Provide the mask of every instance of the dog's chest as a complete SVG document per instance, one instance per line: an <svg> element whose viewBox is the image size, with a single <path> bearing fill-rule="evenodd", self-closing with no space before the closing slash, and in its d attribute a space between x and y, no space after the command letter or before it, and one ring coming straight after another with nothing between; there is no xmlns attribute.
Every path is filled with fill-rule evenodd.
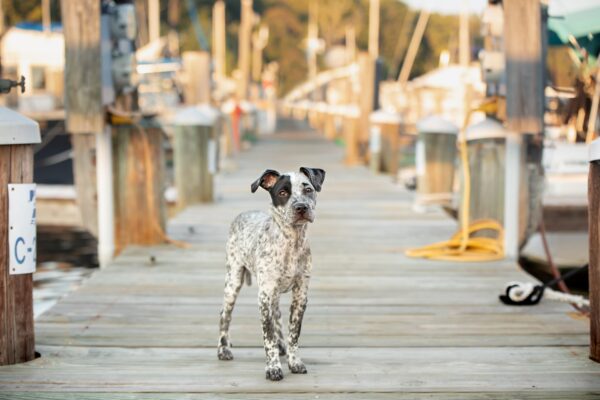
<svg viewBox="0 0 600 400"><path fill-rule="evenodd" d="M303 241L287 240L282 237L275 238L271 237L272 241L269 250L263 250L260 259L257 263L259 267L257 272L260 280L266 283L269 282L275 284L281 292L285 292L289 291L299 276L307 274L307 253L308 249Z"/></svg>

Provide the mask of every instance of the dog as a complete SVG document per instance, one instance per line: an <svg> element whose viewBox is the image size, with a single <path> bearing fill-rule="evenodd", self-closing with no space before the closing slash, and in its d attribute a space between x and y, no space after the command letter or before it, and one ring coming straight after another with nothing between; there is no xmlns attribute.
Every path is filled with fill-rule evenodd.
<svg viewBox="0 0 600 400"><path fill-rule="evenodd" d="M223 360L233 360L229 335L229 328L235 301L245 280L250 285L252 275L256 277L258 285L258 301L262 324L264 347L266 354L266 378L275 382L284 378L279 356L287 353L289 370L293 373L304 374L308 372L298 353L298 343L303 317L307 303L307 294L312 265L311 251L307 239L307 225L315 220L316 193L321 191L326 172L322 169L301 167L298 172L280 173L274 170L267 170L250 186L253 194L260 186L269 192L272 202L269 213L260 211L245 212L236 217L231 226L226 248L226 262L227 268L223 306L220 316L220 334L218 344L218 359ZM288 331L287 346L282 331L282 320L279 305L280 295L291 290L292 294Z"/></svg>

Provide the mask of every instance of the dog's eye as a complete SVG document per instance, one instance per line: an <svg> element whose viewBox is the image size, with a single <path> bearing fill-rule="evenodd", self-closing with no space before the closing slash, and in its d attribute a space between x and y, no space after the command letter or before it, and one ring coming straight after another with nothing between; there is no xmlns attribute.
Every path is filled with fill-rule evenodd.
<svg viewBox="0 0 600 400"><path fill-rule="evenodd" d="M278 196L282 197L286 197L288 196L288 192L284 190L280 190L282 191L279 191Z"/></svg>
<svg viewBox="0 0 600 400"><path fill-rule="evenodd" d="M304 193L312 193L313 191L313 189L309 187L306 187L304 191L306 192Z"/></svg>

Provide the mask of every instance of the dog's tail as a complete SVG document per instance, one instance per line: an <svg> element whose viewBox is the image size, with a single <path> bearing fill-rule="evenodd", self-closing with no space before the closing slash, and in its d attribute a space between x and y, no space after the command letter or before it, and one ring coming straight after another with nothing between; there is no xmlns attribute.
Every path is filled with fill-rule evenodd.
<svg viewBox="0 0 600 400"><path fill-rule="evenodd" d="M250 271L246 268L245 267L243 273L244 275L243 280L244 280L247 285L247 286L251 286L252 282L252 277Z"/></svg>

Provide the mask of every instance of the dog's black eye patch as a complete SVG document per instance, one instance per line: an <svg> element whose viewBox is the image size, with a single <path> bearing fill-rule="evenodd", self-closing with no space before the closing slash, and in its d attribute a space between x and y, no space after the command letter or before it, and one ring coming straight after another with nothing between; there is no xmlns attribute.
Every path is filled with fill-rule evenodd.
<svg viewBox="0 0 600 400"><path fill-rule="evenodd" d="M272 202L274 206L282 206L286 204L290 197L292 186L290 177L287 175L281 175L277 181L270 191Z"/></svg>

